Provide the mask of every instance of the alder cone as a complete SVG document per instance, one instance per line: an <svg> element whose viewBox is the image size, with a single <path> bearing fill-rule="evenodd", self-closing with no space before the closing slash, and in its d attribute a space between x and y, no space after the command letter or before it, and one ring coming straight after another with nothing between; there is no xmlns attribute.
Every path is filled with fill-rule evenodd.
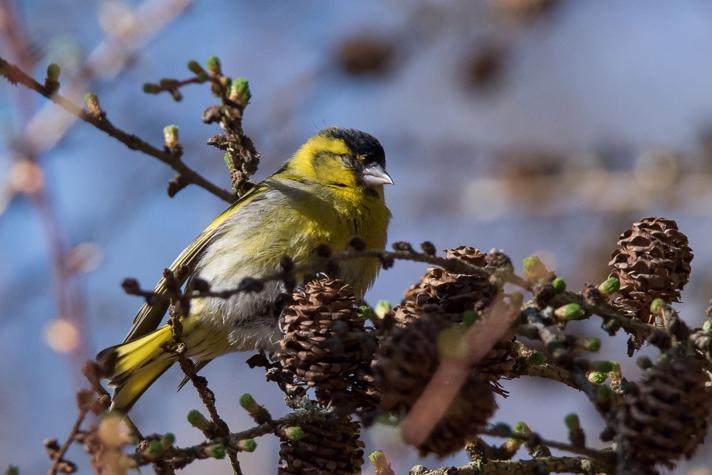
<svg viewBox="0 0 712 475"><path fill-rule="evenodd" d="M676 222L668 219L651 217L643 219L633 224L631 228L620 235L616 248L613 252L609 264L611 275L618 277L620 281L620 289L613 302L631 316L649 323L654 323L654 316L650 314L650 303L658 297L668 303L679 302L681 291L688 281L691 269L690 264L694 255L688 244L688 239L678 228Z"/></svg>
<svg viewBox="0 0 712 475"><path fill-rule="evenodd" d="M712 398L705 388L706 375L698 361L692 357L664 360L644 373L637 391L628 396L623 410L619 412L619 431L630 448L631 456L639 463L652 469L659 464L672 467L674 461L684 456L689 459L697 447L703 442L708 426L708 421L712 411Z"/></svg>
<svg viewBox="0 0 712 475"><path fill-rule="evenodd" d="M284 332L278 353L278 358L284 371L295 376L296 380L316 389L317 397L321 402L344 401L348 400L355 406L373 405L377 403L370 381L370 364L375 347L375 338L365 329L363 320L357 315L355 299L351 288L339 279L321 278L307 283L304 289L293 293L293 302L284 309L282 328Z"/></svg>
<svg viewBox="0 0 712 475"><path fill-rule="evenodd" d="M437 313L453 323L462 321L462 314L466 311L482 312L489 306L497 292L496 286L485 277L465 274L455 274L440 268L428 268L420 281L409 288L405 293L404 300L394 310L394 317L396 325L403 326L419 318L424 313ZM503 254L493 251L486 254L473 247L462 246L446 251L447 257L460 259L468 263L482 267L490 266L494 263L501 266Z"/></svg>
<svg viewBox="0 0 712 475"><path fill-rule="evenodd" d="M314 422L302 423L298 426L304 431L303 437L296 442L283 437L280 447L280 458L278 470L279 475L352 475L360 472L360 468L363 463L364 443L359 439L360 425L346 416L341 417L327 422Z"/></svg>
<svg viewBox="0 0 712 475"><path fill-rule="evenodd" d="M413 321L406 326L395 328L390 336L383 341L376 354L373 369L375 383L382 393L381 409L403 416L410 410L421 395L441 362L441 353L438 343L438 337L453 327L447 322L432 318L422 318ZM494 393L500 389L486 380L476 368L471 370L466 381L442 418L436 425L426 441L418 447L422 455L432 453L440 456L444 456L462 449L466 442L481 432L497 408Z"/></svg>

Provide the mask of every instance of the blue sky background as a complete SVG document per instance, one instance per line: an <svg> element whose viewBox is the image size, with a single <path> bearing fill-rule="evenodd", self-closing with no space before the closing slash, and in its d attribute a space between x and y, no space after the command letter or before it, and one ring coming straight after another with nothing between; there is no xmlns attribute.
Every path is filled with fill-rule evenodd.
<svg viewBox="0 0 712 475"><path fill-rule="evenodd" d="M547 17L520 27L501 19L483 2L455 1L263 2L207 0L195 4L158 34L117 78L92 84L113 123L160 145L163 125L179 124L187 163L224 186L229 186L220 152L203 144L217 129L201 123L200 112L213 101L206 87L188 88L178 104L167 95L145 96L141 91L142 82L186 75L185 62L218 54L227 74L249 78L254 99L246 111L245 128L263 155L259 178L276 169L307 137L327 125L361 128L381 139L395 184L386 191L394 215L390 240L433 241L440 249L465 243L485 249L502 248L516 261L539 252L574 287L605 276L605 261L619 234L636 218L657 214L676 219L695 250L692 279L680 307L687 321L699 325L707 300L712 297L711 198L704 189L692 199L651 199L622 212L603 210L594 202L621 192L612 181L586 202L575 193L576 184L565 184L551 212L534 212L538 201L507 199L481 179L498 177L512 156L507 150L545 151L561 162L594 154L606 170L633 170L646 150L670 149L682 155L680 169L708 173L710 157L700 153L703 134L712 122L712 4L704 1L565 1ZM130 150L88 126L78 123L55 148L42 156L48 188L71 244L92 242L101 250L97 268L81 277L93 351L121 340L140 301L121 292L121 279L132 275L148 286L225 204L197 187L189 187L170 200L163 190L173 173L157 161ZM57 316L45 237L35 209L27 198L16 197L0 217L0 343L6 357L0 358L0 464L17 463L24 473L42 473L48 465L40 442L47 436L64 437L75 415L73 399L76 385L70 359L49 349L42 336L46 324ZM22 0L20 8L27 29L43 54L34 76L40 78L47 63L56 61L66 66L87 54L104 36L96 14L109 3L84 0ZM494 420L512 423L522 419L546 437L565 439L564 413L580 412L592 444L603 425L581 394L547 383L521 380L504 384L511 393ZM250 391L276 415L286 412L279 392L242 363L247 355L228 355L205 370L225 417L235 431L252 425L236 402L240 394ZM185 414L200 403L192 391L173 392L180 375L172 369L135 406L136 421L146 432L173 431L182 445L200 441L202 434L185 424ZM332 52L345 37L368 31L393 38L398 58L386 78L352 78L336 68ZM477 92L465 89L460 71L471 46L491 37L508 45L501 81L496 87ZM367 298L399 301L404 289L419 277L423 266L401 263L381 276ZM369 449L384 448L399 474L418 461L414 451L400 444L393 429L375 428L365 435ZM241 455L246 473L273 473L277 459L275 438L261 438L256 453ZM12 98L14 90L3 81L0 85L0 129L6 137L18 132L20 126ZM195 463L184 473L230 473L225 461ZM682 463L674 473L712 464L709 445L691 463ZM625 337L604 340L603 351L623 358ZM0 179L10 170L10 150L0 144ZM442 462L426 460L427 465L464 463L464 454ZM581 332L601 335L595 326L581 323ZM634 362L624 361L624 373L635 375ZM88 465L78 449L73 451L86 472Z"/></svg>

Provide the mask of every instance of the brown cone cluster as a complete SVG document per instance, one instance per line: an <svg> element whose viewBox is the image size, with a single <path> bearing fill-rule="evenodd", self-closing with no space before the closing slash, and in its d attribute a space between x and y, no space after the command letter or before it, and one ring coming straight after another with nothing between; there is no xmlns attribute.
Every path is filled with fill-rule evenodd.
<svg viewBox="0 0 712 475"><path fill-rule="evenodd" d="M644 374L636 392L628 397L624 408L619 414L619 430L629 447L632 457L644 466L651 467L660 464L672 467L674 461L684 456L688 459L694 452L696 447L703 442L712 408L712 399L705 389L706 376L699 362L692 357L664 360Z"/></svg>
<svg viewBox="0 0 712 475"><path fill-rule="evenodd" d="M376 385L382 392L381 409L403 416L409 411L421 395L440 363L443 346L442 332L452 328L449 322L440 319L428 317L413 320L406 326L396 327L393 332L380 346L374 362L373 369ZM496 386L492 385L474 369L469 375L460 392L425 442L418 447L422 454L433 453L439 456L444 456L462 449L466 442L482 431L488 419L492 416L496 409L494 394ZM440 346L437 339L440 334Z"/></svg>
<svg viewBox="0 0 712 475"><path fill-rule="evenodd" d="M394 308L394 317L397 325L404 326L417 319L424 313L436 313L444 316L452 322L462 322L462 313L468 310L480 312L487 308L497 292L496 286L487 279L481 276L462 274L453 274L441 268L428 268L420 280L406 291L404 299L401 304ZM495 251L486 254L475 248L460 246L446 252L448 258L457 258L471 264L483 267L501 267L507 264L502 259L503 254Z"/></svg>
<svg viewBox="0 0 712 475"><path fill-rule="evenodd" d="M284 334L280 342L278 357L282 368L310 387L315 388L318 400L325 403L348 399L354 408L376 403L370 381L370 364L375 346L375 338L365 330L363 320L357 315L355 300L351 288L342 281L325 277L307 283L304 289L293 293L293 303L284 309L282 327Z"/></svg>
<svg viewBox="0 0 712 475"><path fill-rule="evenodd" d="M689 279L691 262L693 255L686 236L679 230L675 221L659 218L647 218L635 223L619 237L617 247L612 254L609 264L611 275L617 276L620 281L620 289L614 302L630 314L648 323L654 323L654 317L650 313L650 304L655 298L660 298L669 303L679 301L681 291Z"/></svg>
<svg viewBox="0 0 712 475"><path fill-rule="evenodd" d="M299 425L305 434L298 440L283 439L280 446L280 458L278 474L283 475L352 475L360 472L360 468L363 463L364 445L359 439L360 425L345 416L335 420L331 420L327 422L312 422Z"/></svg>

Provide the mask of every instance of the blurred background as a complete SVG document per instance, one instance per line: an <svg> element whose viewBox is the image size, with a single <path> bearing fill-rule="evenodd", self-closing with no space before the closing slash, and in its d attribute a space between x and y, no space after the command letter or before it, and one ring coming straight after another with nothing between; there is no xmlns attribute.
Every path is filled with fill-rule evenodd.
<svg viewBox="0 0 712 475"><path fill-rule="evenodd" d="M227 75L248 77L253 96L244 125L263 157L258 179L272 172L309 136L329 124L364 129L382 140L396 185L386 190L393 216L390 240L433 241L439 249L462 244L505 250L515 262L536 253L574 288L606 278L608 257L620 233L638 218L654 215L675 219L695 252L692 277L678 306L687 322L699 326L712 293L712 38L712 3L706 1L526 0L467 0L323 2L148 0L0 0L0 53L41 80L50 61L62 66L62 92L80 99L85 91L95 91L113 123L160 146L165 124L179 125L187 163L223 186L230 187L221 152L204 144L217 130L200 122L201 110L214 102L206 86L186 88L181 103L166 95L146 96L141 84L165 77L187 78L186 61L218 54ZM131 275L147 286L226 204L201 189L191 186L170 200L164 189L173 172L156 160L130 150L86 124L79 123L40 97L0 80L0 349L0 470L12 462L24 473L43 473L48 468L42 438L65 437L75 416L74 392L84 384L78 368L95 350L122 340L140 301L121 292L120 281ZM505 383L509 395L494 420L512 423L522 419L546 438L566 440L563 415L578 411L593 446L603 425L582 394L559 385L525 379ZM253 426L236 400L248 390L276 416L287 412L279 391L243 363L248 354L222 357L205 369L222 414L234 431ZM174 431L181 446L199 442L203 435L185 422L185 413L201 405L192 390L174 391L181 376L175 368L149 390L132 413L144 433ZM378 426L364 433L367 450L384 449L398 474L419 462L416 452L401 443L396 429ZM401 263L381 275L367 299L399 301L405 288L419 278L424 266ZM276 472L278 440L263 436L255 453L240 455L245 474ZM623 374L634 379L638 369L625 355L625 337L605 338L602 353L622 360ZM712 440L691 461L680 463L673 473L688 473L712 466ZM184 473L231 473L226 460L194 463ZM465 463L463 454L443 461L428 459L421 463L431 466ZM583 334L604 336L592 321L575 327ZM69 455L87 472L90 465L76 447Z"/></svg>

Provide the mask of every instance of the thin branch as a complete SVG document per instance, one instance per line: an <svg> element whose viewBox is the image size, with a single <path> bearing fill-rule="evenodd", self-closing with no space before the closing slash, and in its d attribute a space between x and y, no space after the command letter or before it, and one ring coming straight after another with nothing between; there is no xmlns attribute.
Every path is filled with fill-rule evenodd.
<svg viewBox="0 0 712 475"><path fill-rule="evenodd" d="M543 473L601 473L605 467L588 458L578 457L541 457L528 460L489 460L485 462L471 462L465 465L453 468L449 467L430 470L420 465L414 467L409 471L409 475L505 475L515 474L522 475L537 475Z"/></svg>
<svg viewBox="0 0 712 475"><path fill-rule="evenodd" d="M182 153L179 149L169 150L161 150L136 136L126 132L116 127L104 116L94 116L81 108L65 97L57 93L53 94L42 85L15 65L0 57L0 74L13 84L20 84L32 90L49 99L69 113L90 124L122 143L131 149L140 151L159 160L172 168L187 181L203 188L218 197L228 202L233 202L235 198L232 193L216 185L195 171L182 161Z"/></svg>
<svg viewBox="0 0 712 475"><path fill-rule="evenodd" d="M55 475L59 472L60 464L64 461L64 457L69 448L73 443L85 418L89 411L87 407L79 407L79 413L71 429L69 434L57 452L52 456L52 465L48 471L48 475Z"/></svg>

